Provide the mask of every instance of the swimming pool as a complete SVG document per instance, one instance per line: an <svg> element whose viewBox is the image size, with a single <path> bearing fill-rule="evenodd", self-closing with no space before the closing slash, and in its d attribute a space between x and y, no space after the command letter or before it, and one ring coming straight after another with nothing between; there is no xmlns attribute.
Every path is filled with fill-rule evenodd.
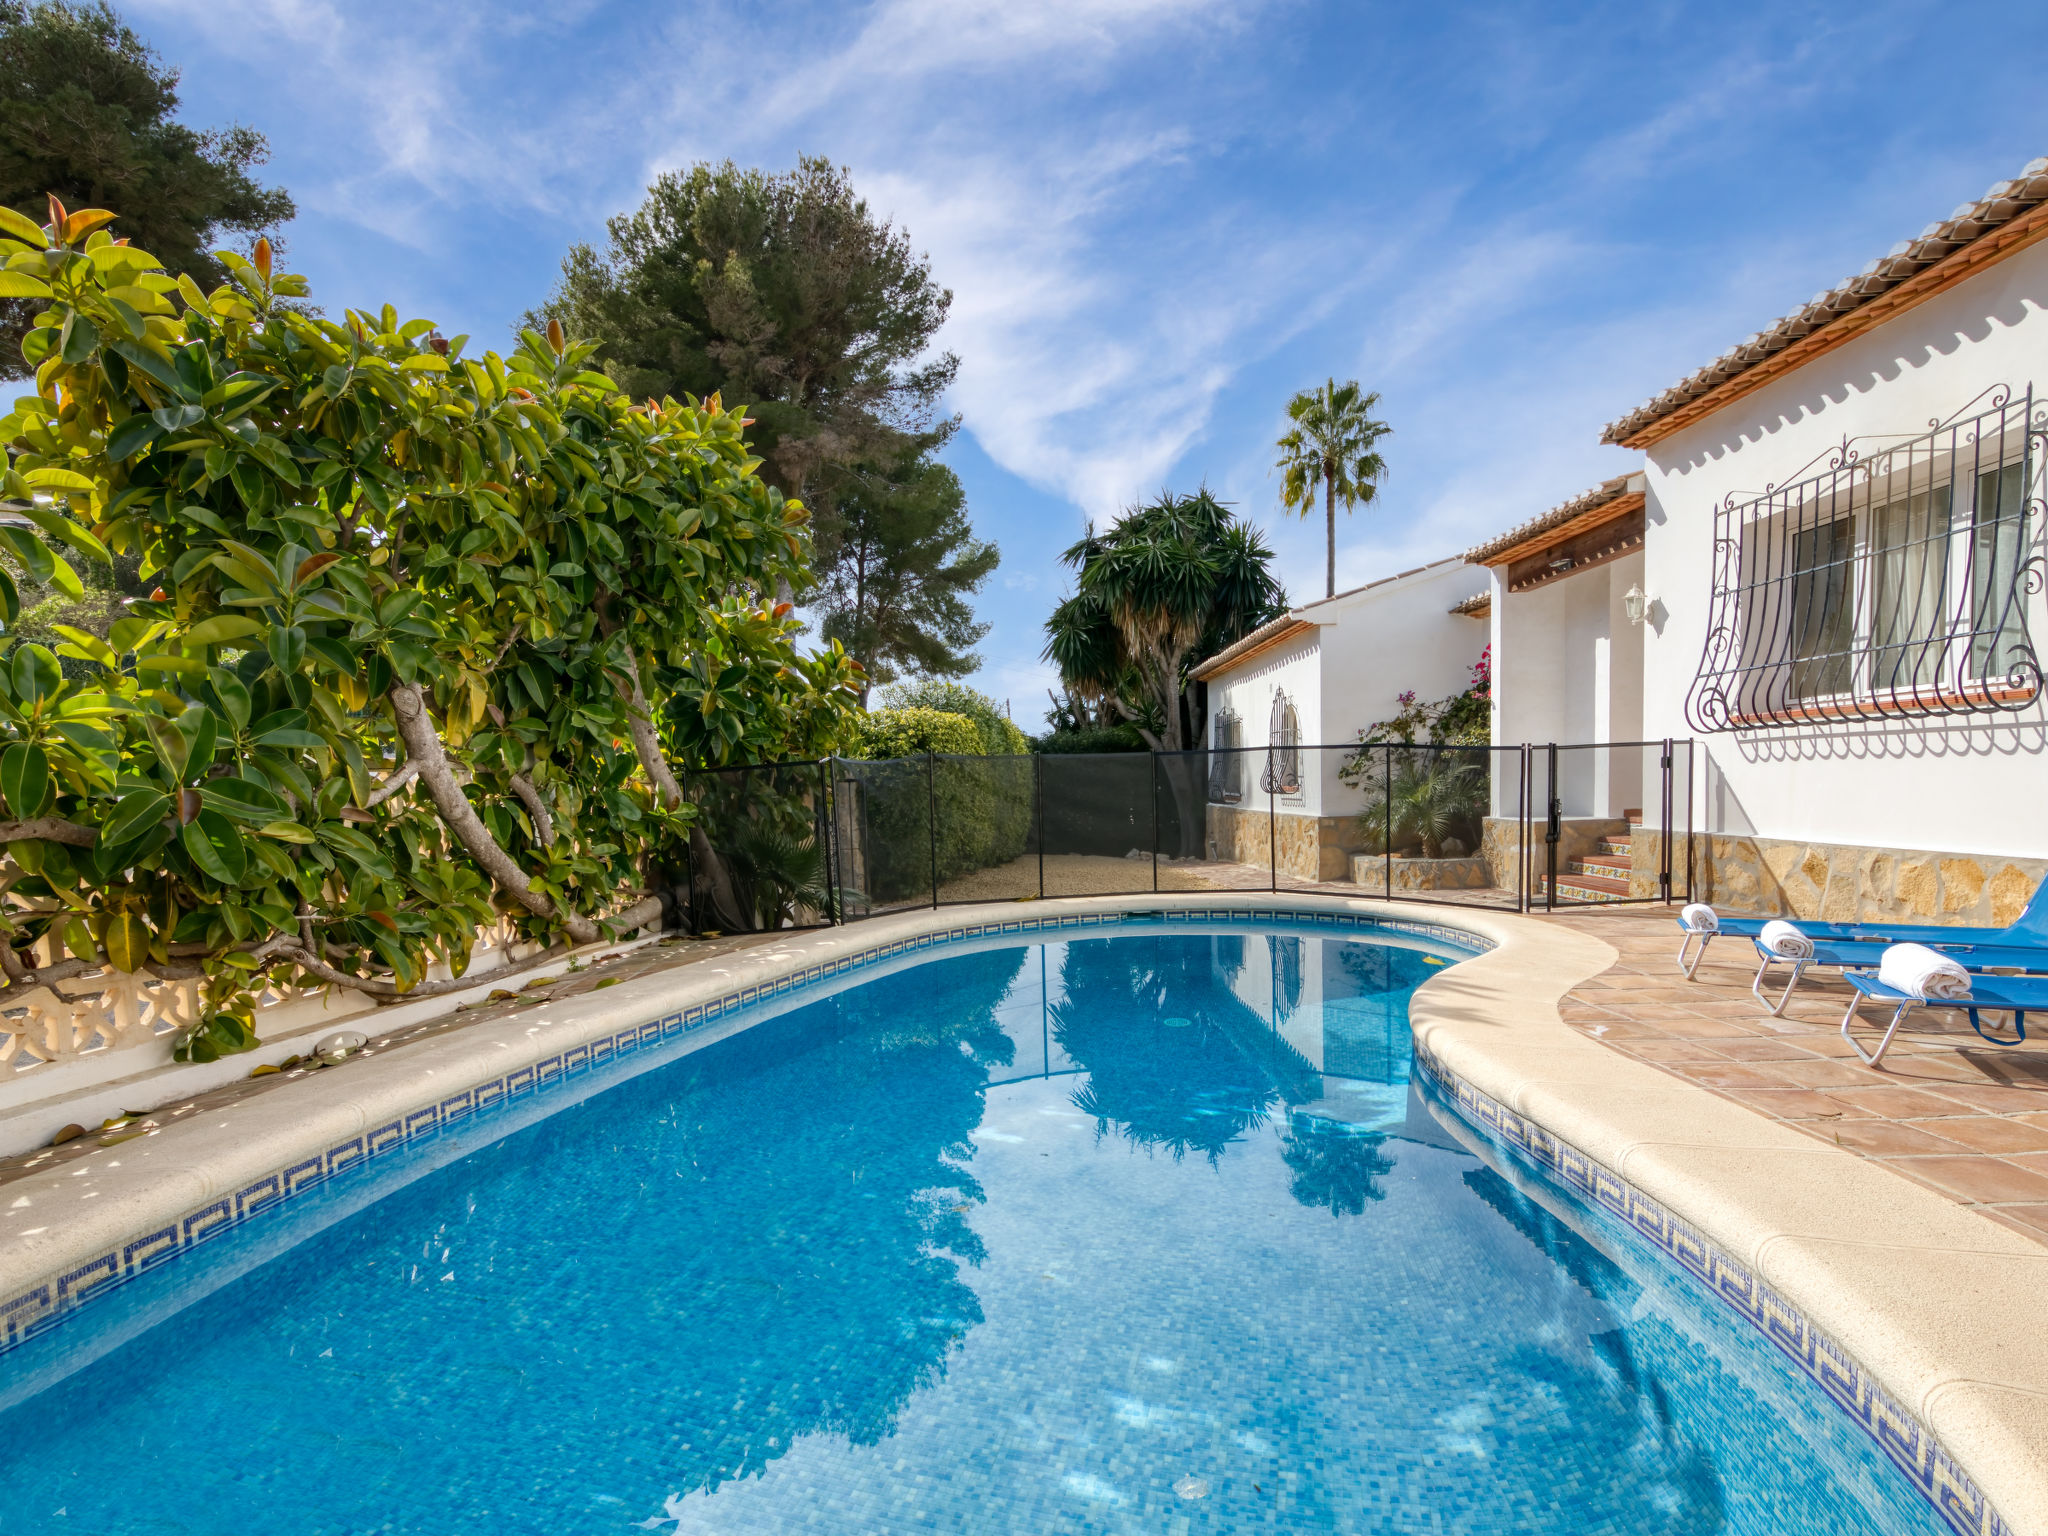
<svg viewBox="0 0 2048 1536"><path fill-rule="evenodd" d="M1014 1531L1929 1532L1946 1528L1866 1438L1764 1342L1618 1224L1490 1149L1411 1079L1407 997L1460 951L1422 941L1361 942L1311 928L1182 927L940 955L792 1005L725 1039L581 1097L526 1100L523 1124L469 1121L146 1275L1 1362L16 1400L0 1417L0 1532Z"/></svg>

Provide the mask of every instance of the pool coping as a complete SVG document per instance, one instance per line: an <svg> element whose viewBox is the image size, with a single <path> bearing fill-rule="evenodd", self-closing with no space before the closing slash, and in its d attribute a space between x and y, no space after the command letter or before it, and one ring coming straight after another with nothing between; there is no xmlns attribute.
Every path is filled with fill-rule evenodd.
<svg viewBox="0 0 2048 1536"><path fill-rule="evenodd" d="M1563 1024L1556 1004L1573 986L1613 965L1617 952L1594 937L1513 914L1311 894L1203 892L1076 898L913 911L809 933L437 1035L10 1184L13 1203L0 1211L0 1352L64 1321L87 1300L360 1163L493 1105L685 1035L751 1005L943 945L1113 924L1138 914L1345 921L1463 942L1484 952L1429 979L1410 1004L1418 1063L1470 1120L1630 1221L1693 1278L1743 1314L1852 1415L1960 1532L2048 1536L2048 1336L2028 1322L2048 1284L2048 1249L1881 1167L1613 1051Z"/></svg>

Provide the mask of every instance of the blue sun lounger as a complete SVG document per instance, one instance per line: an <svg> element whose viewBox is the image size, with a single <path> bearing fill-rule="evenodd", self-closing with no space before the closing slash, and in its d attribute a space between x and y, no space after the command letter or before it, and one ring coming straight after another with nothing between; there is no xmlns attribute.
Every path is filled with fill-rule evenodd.
<svg viewBox="0 0 2048 1536"><path fill-rule="evenodd" d="M1865 967L1875 971L1888 944L1880 941L1816 941L1813 955L1795 960L1768 949L1760 937L1752 940L1761 962L1752 983L1752 991L1774 1016L1780 1016L1806 971L1814 967L1842 968ZM1971 972L1995 969L2048 973L2048 945L2037 946L1960 944L1911 939L1952 958ZM1762 990L1766 975L1773 964L1790 965L1792 974L1775 1002Z"/></svg>
<svg viewBox="0 0 2048 1536"><path fill-rule="evenodd" d="M1840 1029L1843 1036L1867 1065L1875 1066L1883 1059L1905 1015L1915 1007L1963 1009L1977 1034L1992 1045L2017 1046L2026 1040L2025 1019L2027 1011L2048 1009L2048 976L1972 976L1970 998L1924 1000L1880 982L1875 973L1850 970L1843 974L1854 990ZM1850 1031L1864 999L1896 1005L1893 1016L1874 1053L1866 1053ZM2015 1038L2005 1040L1986 1032L1980 1020L1980 1011L2012 1012Z"/></svg>
<svg viewBox="0 0 2048 1536"><path fill-rule="evenodd" d="M2025 910L2010 926L1974 928L1908 924L1811 922L1795 919L1802 932L1816 942L1885 943L1914 942L1939 947L1965 944L2025 948L2048 948L2048 880L2035 890ZM1719 935L1755 939L1770 918L1720 918L1718 930L1705 933L1687 926L1682 916L1676 919L1685 936L1678 957L1682 973L1691 980L1712 938ZM1694 939L1700 940L1696 954L1691 952Z"/></svg>

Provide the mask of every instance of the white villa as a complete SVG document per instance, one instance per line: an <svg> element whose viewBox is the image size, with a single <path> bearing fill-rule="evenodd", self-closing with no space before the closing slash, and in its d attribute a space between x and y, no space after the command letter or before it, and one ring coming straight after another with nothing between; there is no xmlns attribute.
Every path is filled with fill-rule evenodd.
<svg viewBox="0 0 2048 1536"><path fill-rule="evenodd" d="M1695 742L1678 753L1673 828L1692 818L1698 894L1739 908L1838 919L1885 916L2000 924L2014 917L2048 866L2048 731L2036 637L2044 632L2043 448L2048 438L2048 162L2043 158L1608 427L1602 440L1644 454L1642 466L1469 553L1490 570L1495 742ZM1590 828L1656 801L1660 747L1578 754L1554 786L1563 817Z"/></svg>
<svg viewBox="0 0 2048 1536"><path fill-rule="evenodd" d="M1349 754L1336 747L1356 740L1363 729L1399 713L1403 692L1436 701L1464 690L1487 642L1482 615L1483 575L1455 556L1292 609L1193 669L1191 676L1208 687L1209 745L1221 755L1212 761L1208 821L1211 856L1259 865L1275 856L1280 872L1314 880L1348 880L1351 854L1364 846L1357 819L1364 799L1337 776ZM1266 793L1261 785L1267 747L1275 747L1277 827L1268 829Z"/></svg>

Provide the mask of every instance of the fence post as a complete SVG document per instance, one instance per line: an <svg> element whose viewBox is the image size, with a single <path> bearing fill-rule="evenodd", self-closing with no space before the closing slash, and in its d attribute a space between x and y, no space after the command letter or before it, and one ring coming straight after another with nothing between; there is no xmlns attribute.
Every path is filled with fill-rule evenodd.
<svg viewBox="0 0 2048 1536"><path fill-rule="evenodd" d="M1158 874L1160 831L1159 826L1159 788L1158 781L1161 765L1161 754L1155 751L1149 753L1151 771L1152 853L1152 889L1155 894L1159 891L1159 878Z"/></svg>
<svg viewBox="0 0 2048 1536"><path fill-rule="evenodd" d="M1277 819L1275 797L1277 783L1276 772L1276 761L1270 740L1267 752L1267 767L1261 779L1267 792L1269 805L1269 890L1277 894Z"/></svg>
<svg viewBox="0 0 2048 1536"><path fill-rule="evenodd" d="M829 759L822 758L818 761L819 781L818 813L821 827L821 843L825 858L827 906L826 916L829 924L843 924L838 898L838 870L834 821L831 810Z"/></svg>
<svg viewBox="0 0 2048 1536"><path fill-rule="evenodd" d="M1525 913L1530 909L1529 870L1530 815L1533 801L1532 770L1529 746L1525 741L1518 749L1519 769L1517 816L1517 911Z"/></svg>
<svg viewBox="0 0 2048 1536"><path fill-rule="evenodd" d="M681 926L693 934L697 931L695 917L694 856L690 841L686 836L683 841L684 861L684 881L685 895ZM688 804L687 787L690 776L686 769L679 777L678 788L682 795L682 804Z"/></svg>
<svg viewBox="0 0 2048 1536"><path fill-rule="evenodd" d="M1687 739L1687 797L1686 875L1685 888L1687 904L1697 899L1694 886L1695 857L1694 840L1694 769L1696 753L1696 741Z"/></svg>
<svg viewBox="0 0 2048 1536"><path fill-rule="evenodd" d="M928 750L928 779L931 883L932 895L932 906L935 910L939 904L939 896L937 848L936 773L936 754Z"/></svg>
<svg viewBox="0 0 2048 1536"><path fill-rule="evenodd" d="M1561 836L1561 798L1558 792L1558 746L1553 742L1547 745L1547 794L1545 911L1554 911L1556 899L1558 846Z"/></svg>
<svg viewBox="0 0 2048 1536"><path fill-rule="evenodd" d="M1661 818L1660 839L1662 855L1659 873L1660 893L1663 901L1667 906L1672 899L1673 877L1673 792L1674 744L1671 738L1665 738L1661 748Z"/></svg>
<svg viewBox="0 0 2048 1536"><path fill-rule="evenodd" d="M1392 776L1391 757L1392 747L1390 742L1383 747L1383 863L1384 867L1383 884L1383 899L1393 900L1392 854L1391 843L1392 819Z"/></svg>
<svg viewBox="0 0 2048 1536"><path fill-rule="evenodd" d="M1045 856L1046 832L1044 818L1043 777L1043 753L1034 753L1032 757L1034 768L1034 798L1037 823L1038 867L1038 895L1041 900L1045 897Z"/></svg>

